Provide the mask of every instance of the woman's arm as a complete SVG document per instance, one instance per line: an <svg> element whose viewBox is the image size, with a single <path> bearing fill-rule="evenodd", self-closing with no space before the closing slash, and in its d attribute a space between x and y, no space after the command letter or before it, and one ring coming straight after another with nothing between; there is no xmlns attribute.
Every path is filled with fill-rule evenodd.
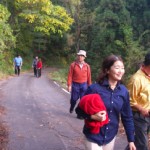
<svg viewBox="0 0 150 150"><path fill-rule="evenodd" d="M126 92L126 96L124 98L124 102L121 112L121 119L126 132L127 138L129 143L130 142L134 142L134 126L133 117L129 101L129 94L130 93Z"/></svg>
<svg viewBox="0 0 150 150"><path fill-rule="evenodd" d="M80 105L78 105L75 110L76 114L84 119L91 120L92 121L93 120L98 121L102 122L100 121L105 121L106 119L106 111L101 111L93 115L86 114L79 106Z"/></svg>
<svg viewBox="0 0 150 150"><path fill-rule="evenodd" d="M75 110L76 114L84 119L86 119L91 120L91 116L85 113L79 106L80 105L78 105Z"/></svg>

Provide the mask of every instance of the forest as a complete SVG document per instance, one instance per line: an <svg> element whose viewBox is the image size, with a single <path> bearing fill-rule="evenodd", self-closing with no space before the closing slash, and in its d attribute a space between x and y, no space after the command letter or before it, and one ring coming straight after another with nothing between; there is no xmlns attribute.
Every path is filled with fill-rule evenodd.
<svg viewBox="0 0 150 150"><path fill-rule="evenodd" d="M91 65L93 80L97 75L102 59L110 54L121 55L125 63L126 75L125 81L136 71L142 61L144 56L150 49L150 0L0 0L0 73L12 74L12 61L16 54L20 54L24 60L24 64L27 68L32 65L30 63L35 55L41 57L45 65L49 66L56 65L60 67L66 67L67 69L69 63L74 60L79 49L83 49L87 51L87 57L86 61Z"/></svg>

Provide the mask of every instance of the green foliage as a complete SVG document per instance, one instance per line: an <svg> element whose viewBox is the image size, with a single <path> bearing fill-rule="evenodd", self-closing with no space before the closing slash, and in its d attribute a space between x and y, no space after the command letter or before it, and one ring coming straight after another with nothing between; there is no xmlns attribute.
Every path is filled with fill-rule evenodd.
<svg viewBox="0 0 150 150"><path fill-rule="evenodd" d="M102 55L102 57L104 57L112 53L117 54L122 54L124 53L124 49L120 49L123 48L125 44L124 41L124 36L125 36L123 32L119 32L122 30L122 26L130 23L130 19L127 23L126 21L129 19L125 19L126 18L128 18L127 14L120 16L121 13L122 15L124 11L120 8L124 8L125 10L125 7L121 6L119 7L118 3L117 6L115 5L114 4L115 1L112 2L107 0L108 1L101 1L100 6L96 9L95 14L96 14L95 21L94 30L93 28L94 39L92 42L92 49L94 49ZM120 17L125 16L127 17L122 18ZM106 8L104 11L103 9L106 7ZM125 20L124 22L124 18Z"/></svg>
<svg viewBox="0 0 150 150"><path fill-rule="evenodd" d="M0 52L2 52L10 48L13 48L15 45L15 37L13 36L13 32L9 24L8 25L8 21L10 14L10 13L7 9L7 8L2 5L0 5Z"/></svg>
<svg viewBox="0 0 150 150"><path fill-rule="evenodd" d="M65 89L67 84L67 80L68 70L66 66L66 68L62 68L62 69L55 70L49 73L50 78L55 81L56 81L61 84Z"/></svg>
<svg viewBox="0 0 150 150"><path fill-rule="evenodd" d="M51 59L46 61L45 64L47 66L55 67L60 68L65 67L68 63L65 57L60 57L56 56L52 58L51 56Z"/></svg>
<svg viewBox="0 0 150 150"><path fill-rule="evenodd" d="M4 73L2 74L9 73L7 74L11 73L12 68L11 68L10 64L11 64L10 60L11 56L12 52L11 54L11 48L12 50L15 46L15 42L16 40L14 36L13 35L13 31L10 26L8 22L10 16L10 12L8 11L6 7L0 4L0 72Z"/></svg>
<svg viewBox="0 0 150 150"><path fill-rule="evenodd" d="M93 0L71 0L67 1L63 0L10 0L1 0L1 4L4 4L7 8L2 5L0 5L0 69L6 68L12 63L13 55L18 53L22 55L25 61L24 65L28 66L30 61L29 56L38 55L40 56L46 65L64 67L75 59L76 53L79 49L86 49L88 58L85 60L91 65L93 81L94 81L101 66L100 65L104 58L110 54L118 54L122 56L125 61L126 67L126 81L133 72L137 70L137 66L142 60L145 54L150 48L150 7L150 2L147 0ZM10 66L7 72L11 72L13 70ZM8 63L4 62L7 58ZM15 38L13 35L14 32ZM69 31L69 33L65 32Z"/></svg>
<svg viewBox="0 0 150 150"><path fill-rule="evenodd" d="M7 8L0 4L0 21L5 22L7 22L10 16L10 12L7 10Z"/></svg>
<svg viewBox="0 0 150 150"><path fill-rule="evenodd" d="M139 37L145 30L149 29L150 25L149 20L148 22L149 16L149 11L150 5L148 3L150 2L147 0L126 0L127 5L127 9L130 11L130 15L132 19L132 25L134 32L134 37L137 41ZM143 44L144 47L145 43L145 41Z"/></svg>
<svg viewBox="0 0 150 150"><path fill-rule="evenodd" d="M139 46L139 45L138 41L133 41L132 39L133 35L132 28L130 26L126 25L127 26L122 26L121 28L121 32L125 35L124 38L124 44L122 45L125 51L126 51L124 56L123 57L125 61L126 71L125 81L129 81L128 80L132 74L136 72L139 68L141 63L143 62L144 56L146 52L144 51L143 47Z"/></svg>
<svg viewBox="0 0 150 150"><path fill-rule="evenodd" d="M51 33L56 33L56 32L61 35L70 29L70 26L73 22L73 20L66 11L63 7L59 6L55 6L48 0L27 0L29 1L23 0L16 0L15 2L16 8L17 8L19 12L19 16L23 18L28 21L28 22L34 26L34 31L36 31L44 33L48 35Z"/></svg>
<svg viewBox="0 0 150 150"><path fill-rule="evenodd" d="M132 43L132 47L130 48L130 52L129 50L125 59L125 64L126 72L125 77L125 81L126 83L131 76L132 75L140 68L140 66L142 63L144 59L144 57L147 52L141 49L143 48L139 47L137 43Z"/></svg>
<svg viewBox="0 0 150 150"><path fill-rule="evenodd" d="M127 67L128 74L126 74L126 80L137 68L135 64L138 63L136 60L140 60L143 58L144 52L143 48L138 46L139 45L138 41L134 41L134 34L133 29L131 23L130 13L126 8L126 3L122 0L101 0L98 7L95 7L94 20L94 24L93 24L91 37L93 40L92 39L90 50L88 50L88 60L89 64L91 64L93 76L95 78L101 66L100 65L105 57L111 54L121 55L125 61L125 63ZM132 60L133 55L136 55L135 59L133 59Z"/></svg>
<svg viewBox="0 0 150 150"><path fill-rule="evenodd" d="M150 48L150 30L148 29L149 30L145 30L139 37L139 42L144 48L145 46L145 49L149 50Z"/></svg>

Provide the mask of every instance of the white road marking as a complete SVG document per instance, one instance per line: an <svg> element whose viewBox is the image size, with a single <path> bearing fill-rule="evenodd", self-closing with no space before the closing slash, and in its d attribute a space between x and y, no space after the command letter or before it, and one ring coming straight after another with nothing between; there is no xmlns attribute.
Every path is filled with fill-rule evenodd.
<svg viewBox="0 0 150 150"><path fill-rule="evenodd" d="M67 89L62 88L62 90L69 94L71 93L66 90Z"/></svg>
<svg viewBox="0 0 150 150"><path fill-rule="evenodd" d="M63 91L69 94L71 93L66 90L67 89L61 88ZM61 86L55 81L54 80L54 84L58 86L59 87Z"/></svg>
<svg viewBox="0 0 150 150"><path fill-rule="evenodd" d="M61 86L56 82L54 80L54 84L55 84L59 87Z"/></svg>

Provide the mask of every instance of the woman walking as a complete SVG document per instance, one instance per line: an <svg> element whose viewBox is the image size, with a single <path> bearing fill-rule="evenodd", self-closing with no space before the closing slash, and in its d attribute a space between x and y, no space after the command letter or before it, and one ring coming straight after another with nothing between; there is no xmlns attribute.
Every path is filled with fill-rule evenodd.
<svg viewBox="0 0 150 150"><path fill-rule="evenodd" d="M106 114L108 114L109 122L100 128L100 129L99 133L95 134L91 133L91 131L89 127L85 124L83 130L83 132L85 136L85 144L86 150L113 150L116 137L118 131L119 125L120 115L127 137L127 139L129 143L129 149L132 150L136 150L136 148L134 144L134 126L132 113L129 101L129 94L127 89L121 82L121 80L125 72L123 61L120 56L110 55L103 61L102 65L102 69L100 73L98 78L97 83L93 84L87 89L86 94L86 95L91 94L99 94L101 97L103 101L106 108L107 113L101 112L101 111L92 115L86 113L80 107L80 102L76 109L76 113L80 116L84 118L86 120L97 121L102 122L106 120Z"/></svg>

